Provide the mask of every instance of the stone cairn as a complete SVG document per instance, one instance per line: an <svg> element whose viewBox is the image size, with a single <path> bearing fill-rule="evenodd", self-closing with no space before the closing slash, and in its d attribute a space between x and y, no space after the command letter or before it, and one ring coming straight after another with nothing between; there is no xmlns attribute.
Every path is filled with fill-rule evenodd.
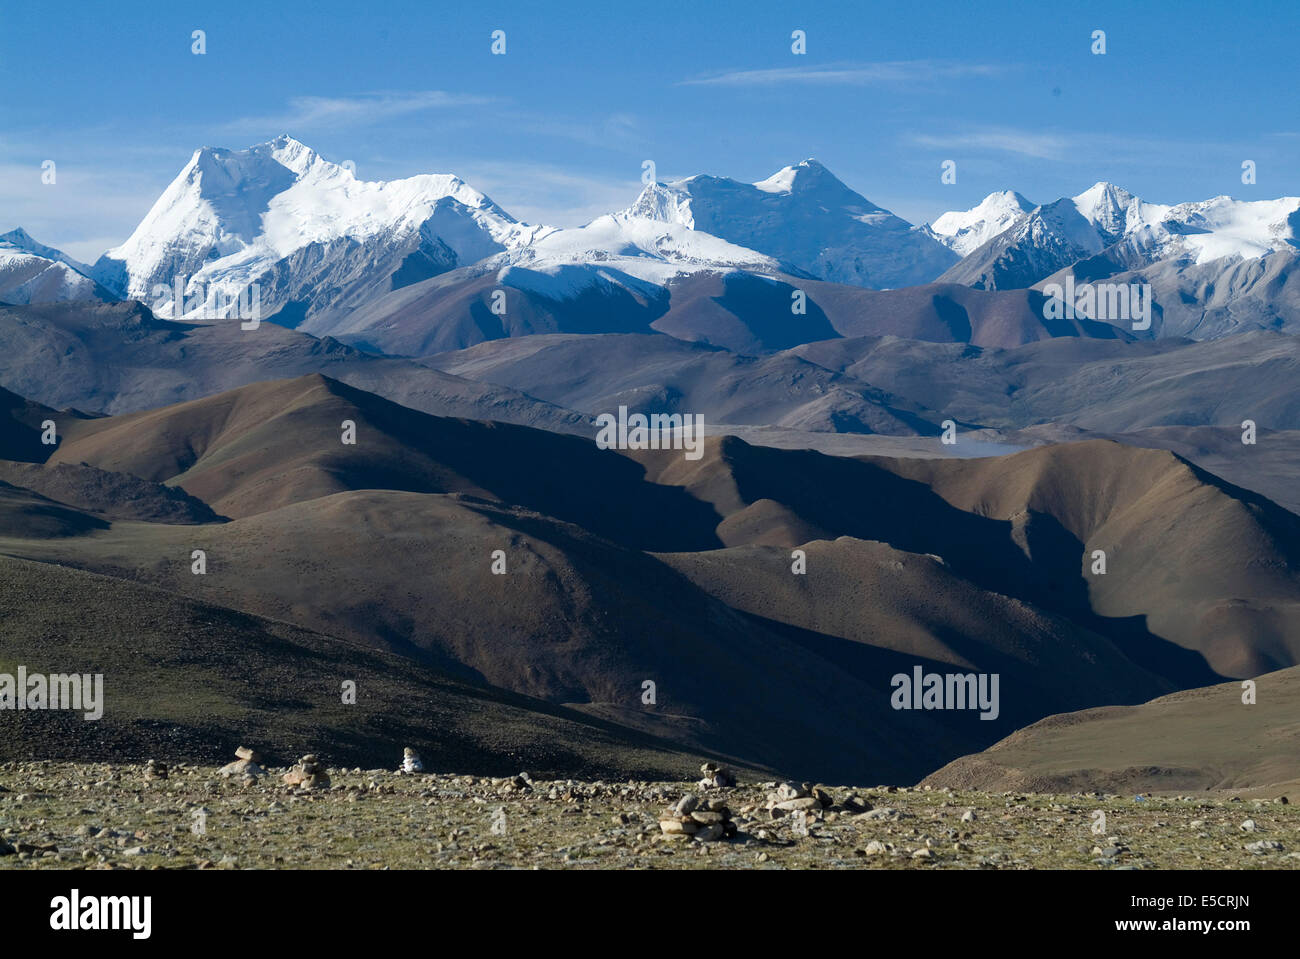
<svg viewBox="0 0 1300 959"><path fill-rule="evenodd" d="M837 801L826 787L808 782L800 783L786 782L778 785L767 794L764 807L754 807L741 810L756 812L758 808L765 808L771 820L790 818L805 825L822 820L829 815L844 815L853 816L869 814L873 809L872 804L851 791Z"/></svg>
<svg viewBox="0 0 1300 959"><path fill-rule="evenodd" d="M263 759L260 753L246 746L240 746L235 750L236 760L218 770L218 774L227 778L236 777L246 782L254 782L258 778L267 774L262 765Z"/></svg>
<svg viewBox="0 0 1300 959"><path fill-rule="evenodd" d="M735 775L729 767L711 762L706 762L701 767L702 779L698 785L701 789L734 787L736 783Z"/></svg>
<svg viewBox="0 0 1300 959"><path fill-rule="evenodd" d="M688 793L665 812L659 823L661 830L660 840L678 840L693 839L704 843L735 836L738 828L731 818L730 812L724 799L703 797Z"/></svg>
<svg viewBox="0 0 1300 959"><path fill-rule="evenodd" d="M423 762L419 754L413 748L405 747L401 768L399 772L403 774L416 774L424 772Z"/></svg>
<svg viewBox="0 0 1300 959"><path fill-rule="evenodd" d="M149 759L147 762L144 777L147 781L154 780L166 780L168 777L168 768L165 764L154 759Z"/></svg>
<svg viewBox="0 0 1300 959"><path fill-rule="evenodd" d="M287 785L309 790L320 788L329 788L330 780L324 766L315 754L309 754L304 757L283 776L283 782Z"/></svg>
<svg viewBox="0 0 1300 959"><path fill-rule="evenodd" d="M833 799L823 787L809 783L798 784L791 782L781 784L767 796L767 808L774 819L790 813L804 812L808 813L833 806Z"/></svg>

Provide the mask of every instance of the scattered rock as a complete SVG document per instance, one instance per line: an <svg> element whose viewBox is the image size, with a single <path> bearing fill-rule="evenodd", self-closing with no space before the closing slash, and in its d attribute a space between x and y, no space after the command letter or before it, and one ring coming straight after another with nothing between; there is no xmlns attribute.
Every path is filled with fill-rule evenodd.
<svg viewBox="0 0 1300 959"><path fill-rule="evenodd" d="M841 808L846 812L851 813L859 813L872 810L873 806L870 802L864 800L855 793L852 793L845 797L841 804Z"/></svg>
<svg viewBox="0 0 1300 959"><path fill-rule="evenodd" d="M814 797L806 796L805 797L797 798L775 803L772 808L780 809L788 811L805 810L819 807L818 801Z"/></svg>
<svg viewBox="0 0 1300 959"><path fill-rule="evenodd" d="M1256 854L1262 854L1275 851L1280 853L1284 848L1281 842L1274 840L1261 840L1256 842L1248 843L1245 847L1246 851Z"/></svg>
<svg viewBox="0 0 1300 959"><path fill-rule="evenodd" d="M830 792L824 786L815 786L810 790L809 794L821 808L831 808L834 804L834 800Z"/></svg>

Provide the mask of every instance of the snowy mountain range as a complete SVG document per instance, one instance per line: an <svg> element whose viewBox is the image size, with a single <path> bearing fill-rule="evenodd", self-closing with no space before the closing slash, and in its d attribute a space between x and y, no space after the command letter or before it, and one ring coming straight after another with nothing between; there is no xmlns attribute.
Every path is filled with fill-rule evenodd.
<svg viewBox="0 0 1300 959"><path fill-rule="evenodd" d="M944 274L944 279L986 289L1029 287L1076 262L1105 253L1130 266L1174 259L1190 265L1200 265L1223 259L1250 259L1299 249L1300 197L1263 201L1237 201L1225 196L1173 206L1150 204L1111 183L1099 182L1083 193L1029 209L969 251L962 261ZM936 224L956 215L946 214Z"/></svg>
<svg viewBox="0 0 1300 959"><path fill-rule="evenodd" d="M68 301L111 299L112 295L90 279L90 268L72 259L60 251L37 242L22 229L16 229L0 236L0 302L21 305Z"/></svg>
<svg viewBox="0 0 1300 959"><path fill-rule="evenodd" d="M1079 283L1148 284L1153 292L1156 316L1150 336L1172 335L1206 339L1254 328L1284 330L1294 327L1300 299L1300 274L1295 268L1300 249L1300 197L1241 202L1225 196L1170 206L1148 203L1115 185L1101 181L1083 193L1034 208L969 253L939 279L980 289L1041 289L1070 275Z"/></svg>
<svg viewBox="0 0 1300 959"><path fill-rule="evenodd" d="M718 236L740 246L758 250L816 279L877 289L917 285L928 282L957 260L957 255L930 234L874 204L846 186L814 158L783 169L760 183L749 184L723 177L699 175L674 182L649 184L624 215L671 223Z"/></svg>
<svg viewBox="0 0 1300 959"><path fill-rule="evenodd" d="M361 338L375 316L387 323L393 305L460 297L467 304L461 320L482 325L481 308L495 287L551 317L542 327L564 329L576 323L556 316L559 303L582 301L587 312L637 305L657 317L689 286L698 297L703 276L732 287L732 301L751 300L789 316L787 293L803 282L827 303L848 301L838 288L890 290L936 282L987 291L1040 289L1068 273L1080 281L1146 282L1154 288L1158 319L1149 335L1219 336L1243 328L1286 329L1300 299L1300 280L1291 281L1300 247L1300 198L1240 202L1224 196L1170 206L1149 203L1112 184L1100 182L1081 194L1036 206L1015 191L994 192L971 210L950 212L918 228L853 191L813 158L794 164L755 184L707 174L646 186L632 205L574 230L524 224L455 175L427 174L388 182L366 182L288 135L239 151L208 147L198 150L127 240L87 267L17 230L0 237L0 301L17 304L116 298L141 299L161 317L198 319L231 314L231 304L256 283L261 316L320 335L350 333ZM782 285L781 295L735 294L737 276ZM491 335L521 335L534 329L529 320ZM178 279L186 299L175 303ZM419 286L417 298L400 293Z"/></svg>

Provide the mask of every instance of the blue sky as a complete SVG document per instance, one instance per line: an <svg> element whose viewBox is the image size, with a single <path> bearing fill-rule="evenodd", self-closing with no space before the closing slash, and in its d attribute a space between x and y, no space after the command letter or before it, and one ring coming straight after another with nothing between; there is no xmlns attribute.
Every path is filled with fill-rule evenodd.
<svg viewBox="0 0 1300 959"><path fill-rule="evenodd" d="M1008 187L1042 203L1109 179L1152 201L1168 203L1226 194L1250 200L1300 194L1300 120L1292 77L1300 4L1179 2L1052 4L1003 2L882 4L704 3L175 3L0 2L0 232L21 225L40 240L87 260L124 239L198 146L244 147L287 131L335 161L351 160L364 179L388 179L423 172L456 172L522 219L574 226L635 199L644 159L654 160L660 180L706 172L752 181L813 155L864 196L918 224ZM57 162L57 184L41 185L40 165L49 158ZM506 31L506 55L489 53L494 29ZM1257 164L1257 185L1241 184L1242 160ZM794 29L807 31L807 54L790 52ZM195 29L206 31L207 55L190 53ZM941 163L957 163L957 184L940 183ZM1106 31L1106 55L1091 54L1091 33Z"/></svg>

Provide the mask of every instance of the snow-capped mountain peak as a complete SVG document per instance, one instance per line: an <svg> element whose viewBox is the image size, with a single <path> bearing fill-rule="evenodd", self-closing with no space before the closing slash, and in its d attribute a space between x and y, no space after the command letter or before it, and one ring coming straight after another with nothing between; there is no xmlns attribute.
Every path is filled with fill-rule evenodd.
<svg viewBox="0 0 1300 959"><path fill-rule="evenodd" d="M989 194L976 206L968 210L946 212L926 227L937 240L961 256L965 256L1004 231L1034 208L1034 204L1015 191L1006 190Z"/></svg>
<svg viewBox="0 0 1300 959"><path fill-rule="evenodd" d="M1168 207L1158 228L1167 247L1176 247L1195 263L1205 263L1226 257L1255 258L1275 251L1300 248L1300 197L1282 197L1274 200L1239 201L1226 196L1218 196L1207 200Z"/></svg>
<svg viewBox="0 0 1300 959"><path fill-rule="evenodd" d="M58 250L40 243L20 227L0 236L0 301L16 304L37 304L112 298L89 277L89 268Z"/></svg>
<svg viewBox="0 0 1300 959"><path fill-rule="evenodd" d="M1161 220L1170 208L1146 203L1127 191L1109 182L1099 181L1087 190L1071 199L1074 209L1086 220L1103 233L1111 237L1119 237Z"/></svg>
<svg viewBox="0 0 1300 959"><path fill-rule="evenodd" d="M0 235L0 249L27 253L67 265L77 272L89 277L90 268L57 249L38 242L20 227Z"/></svg>
<svg viewBox="0 0 1300 959"><path fill-rule="evenodd" d="M620 213L600 217L581 228L556 231L509 256L511 263L579 264L620 260L628 272L656 283L686 269L744 269L776 273L781 267L775 259L700 231L692 230L680 224Z"/></svg>
<svg viewBox="0 0 1300 959"><path fill-rule="evenodd" d="M163 315L173 315L174 305L153 296L155 290L180 282L204 295L205 305L217 294L229 299L258 282L263 313L270 315L291 302L309 301L309 312L343 304L362 287L400 285L530 243L550 230L523 224L458 177L448 174L424 174L398 180L372 182L357 178L348 167L328 161L300 141L286 135L239 151L208 147L198 150L161 196L129 239L95 264L99 281L127 296L151 300ZM305 260L297 267L287 268L294 259Z"/></svg>
<svg viewBox="0 0 1300 959"><path fill-rule="evenodd" d="M766 179L753 183L753 187L765 193L776 194L788 194L817 192L825 198L833 197L840 202L865 204L874 211L881 210L850 189L819 161L813 157L794 165L785 167Z"/></svg>
<svg viewBox="0 0 1300 959"><path fill-rule="evenodd" d="M622 215L664 221L711 234L737 246L767 255L798 271L820 279L882 289L930 281L957 258L932 236L854 192L816 159L806 159L753 184L709 174L650 184Z"/></svg>

